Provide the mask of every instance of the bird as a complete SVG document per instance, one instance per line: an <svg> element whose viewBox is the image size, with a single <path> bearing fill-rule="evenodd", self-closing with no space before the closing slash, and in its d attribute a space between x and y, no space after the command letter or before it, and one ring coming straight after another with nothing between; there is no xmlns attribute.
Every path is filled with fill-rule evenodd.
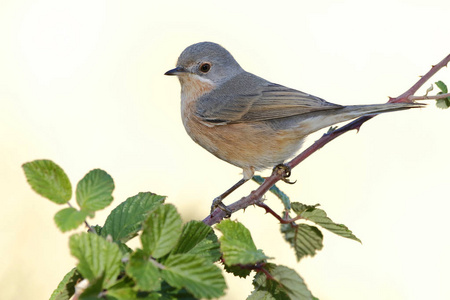
<svg viewBox="0 0 450 300"><path fill-rule="evenodd" d="M214 199L211 212L218 207L230 214L222 200L240 186L253 177L256 171L282 166L284 162L295 155L300 149L304 140L308 135L326 127L363 116L421 107L419 103L390 103L367 105L352 105L346 106L328 102L321 98L267 80L244 70L228 50L214 42L200 42L187 47L179 56L175 67L164 74L178 77L181 87L181 115L183 124L189 136L199 145L217 157L243 170L243 177L229 189Z"/></svg>

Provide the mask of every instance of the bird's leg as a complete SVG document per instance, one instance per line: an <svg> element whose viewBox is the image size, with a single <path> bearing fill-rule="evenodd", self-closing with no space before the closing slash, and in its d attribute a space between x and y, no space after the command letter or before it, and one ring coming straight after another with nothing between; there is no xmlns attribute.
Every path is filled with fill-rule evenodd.
<svg viewBox="0 0 450 300"><path fill-rule="evenodd" d="M222 203L222 200L246 182L249 180L245 178L243 178L240 180L235 184L219 196L214 199L211 206L211 213L218 207L224 211L226 212L226 216L228 219L231 215L231 213L232 213L230 209Z"/></svg>
<svg viewBox="0 0 450 300"><path fill-rule="evenodd" d="M273 169L273 173L277 173L281 175L281 180L289 184L293 184L297 182L295 181L293 182L288 179L290 177L291 173L291 168L288 166L284 164L278 164L280 165L276 165Z"/></svg>

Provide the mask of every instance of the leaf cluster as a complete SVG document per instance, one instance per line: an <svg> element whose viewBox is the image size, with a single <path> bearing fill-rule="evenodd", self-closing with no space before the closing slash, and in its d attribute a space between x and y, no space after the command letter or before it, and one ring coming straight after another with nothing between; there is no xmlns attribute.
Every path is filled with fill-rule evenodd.
<svg viewBox="0 0 450 300"><path fill-rule="evenodd" d="M225 294L226 285L220 265L228 272L243 278L254 272L253 284L254 290L246 299L315 299L298 273L287 267L268 262L271 258L255 245L250 232L244 225L236 221L224 220L214 227L222 234L219 239L212 228L199 221L191 221L184 224L174 205L164 203L166 197L147 192L141 193L127 199L112 210L103 225L89 226L85 219L95 217L95 212L108 206L113 200L114 183L110 175L98 168L88 172L77 184L75 194L78 209L69 204L72 194L72 186L65 172L51 160L37 160L23 165L26 178L34 191L57 204L70 205L55 214L55 223L62 232L77 229L84 221L89 227L88 232L75 233L69 237L70 253L79 260L77 266L66 274L51 296L50 300L89 299L205 299L217 298ZM316 226L296 222L302 220L312 222L341 236L359 241L345 225L333 223L322 209L298 203L291 203L288 197L275 186L271 190L285 205L285 224L281 224L281 231L287 241L294 249L298 260L307 255L313 255L322 248L322 234ZM139 235L142 247L132 250L126 243ZM288 214L293 212L296 216L292 220ZM255 181L263 182L261 178L255 177Z"/></svg>

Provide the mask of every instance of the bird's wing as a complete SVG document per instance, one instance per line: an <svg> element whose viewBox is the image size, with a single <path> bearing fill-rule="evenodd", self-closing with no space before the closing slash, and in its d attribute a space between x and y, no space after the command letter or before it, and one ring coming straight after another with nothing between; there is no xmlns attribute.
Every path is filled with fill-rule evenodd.
<svg viewBox="0 0 450 300"><path fill-rule="evenodd" d="M249 73L243 73L230 80L212 92L205 95L199 99L196 105L196 113L202 120L211 124L241 123L246 122L264 121L294 116L318 111L341 108L342 106L330 103L320 98L292 89L277 84L271 83L261 78Z"/></svg>

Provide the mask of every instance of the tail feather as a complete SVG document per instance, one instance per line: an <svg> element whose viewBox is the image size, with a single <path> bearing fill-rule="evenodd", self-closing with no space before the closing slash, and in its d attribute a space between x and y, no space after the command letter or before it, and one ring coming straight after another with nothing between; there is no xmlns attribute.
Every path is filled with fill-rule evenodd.
<svg viewBox="0 0 450 300"><path fill-rule="evenodd" d="M310 113L295 117L285 122L280 122L277 127L281 129L294 129L299 136L305 136L319 130L333 125L342 122L348 121L362 116L375 115L388 112L404 110L412 108L424 107L424 104L414 103L384 103L386 104L362 105L343 106L332 110L320 111Z"/></svg>
<svg viewBox="0 0 450 300"><path fill-rule="evenodd" d="M384 103L386 104L363 105L352 105L343 107L340 111L339 115L343 115L344 121L363 116L380 114L382 113L395 111L404 110L412 108L417 108L422 107L426 104L416 103Z"/></svg>

